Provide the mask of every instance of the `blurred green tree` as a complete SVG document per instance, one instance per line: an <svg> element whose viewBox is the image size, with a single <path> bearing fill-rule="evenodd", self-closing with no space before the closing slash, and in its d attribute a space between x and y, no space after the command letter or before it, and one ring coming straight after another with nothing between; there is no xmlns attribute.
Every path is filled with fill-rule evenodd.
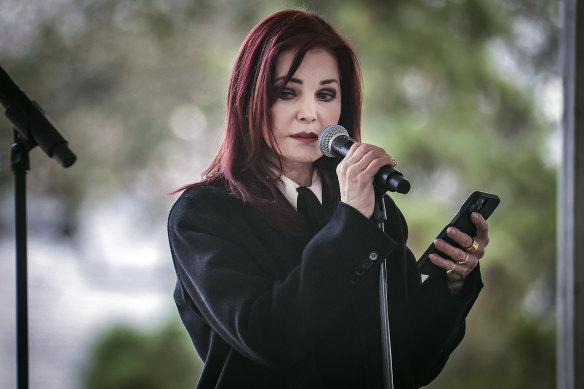
<svg viewBox="0 0 584 389"><path fill-rule="evenodd" d="M159 328L151 330L139 330L133 327L125 325L118 325L106 331L102 336L98 338L83 376L84 388L89 389L181 389L193 386L201 373L201 364L193 352L192 345L180 322L174 318Z"/></svg>

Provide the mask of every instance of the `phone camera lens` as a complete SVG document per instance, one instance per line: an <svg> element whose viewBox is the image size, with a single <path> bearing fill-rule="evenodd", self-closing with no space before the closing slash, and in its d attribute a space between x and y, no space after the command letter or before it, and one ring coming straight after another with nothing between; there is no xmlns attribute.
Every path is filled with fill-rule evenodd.
<svg viewBox="0 0 584 389"><path fill-rule="evenodd" d="M484 198L480 198L474 203L473 203L469 209L470 213L480 211L482 208L485 202L485 200Z"/></svg>

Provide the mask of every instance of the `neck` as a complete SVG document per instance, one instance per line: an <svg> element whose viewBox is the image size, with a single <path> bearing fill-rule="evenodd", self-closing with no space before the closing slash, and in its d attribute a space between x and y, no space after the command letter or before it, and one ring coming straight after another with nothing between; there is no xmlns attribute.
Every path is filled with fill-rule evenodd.
<svg viewBox="0 0 584 389"><path fill-rule="evenodd" d="M314 167L312 163L308 164L304 164L301 166L297 166L292 169L284 167L282 173L293 181L300 186L308 187L312 185L312 178Z"/></svg>

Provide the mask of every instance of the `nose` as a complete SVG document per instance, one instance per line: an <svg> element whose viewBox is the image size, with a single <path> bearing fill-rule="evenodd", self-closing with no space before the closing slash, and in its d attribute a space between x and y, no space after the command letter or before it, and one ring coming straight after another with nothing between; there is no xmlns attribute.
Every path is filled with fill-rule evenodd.
<svg viewBox="0 0 584 389"><path fill-rule="evenodd" d="M297 119L302 123L306 124L314 122L317 118L317 111L316 102L309 98L305 98L301 100L299 108L297 114Z"/></svg>

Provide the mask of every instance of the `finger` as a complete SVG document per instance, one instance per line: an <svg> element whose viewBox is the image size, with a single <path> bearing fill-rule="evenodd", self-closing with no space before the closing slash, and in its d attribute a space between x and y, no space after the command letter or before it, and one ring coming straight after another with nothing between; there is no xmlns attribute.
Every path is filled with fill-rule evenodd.
<svg viewBox="0 0 584 389"><path fill-rule="evenodd" d="M431 261L433 263L444 270L446 274L446 277L450 280L463 280L466 276L466 272L460 266L455 264L454 262L448 259L442 257L436 254L430 254L429 258Z"/></svg>
<svg viewBox="0 0 584 389"><path fill-rule="evenodd" d="M356 152L360 147L363 144L359 142L354 142L349 149L348 153L345 155L344 159L351 158Z"/></svg>
<svg viewBox="0 0 584 389"><path fill-rule="evenodd" d="M383 165L391 165L392 163L391 157L385 153L381 154L373 152L369 152L363 156L361 160L358 161L349 169L353 169L352 173L360 180L370 182Z"/></svg>
<svg viewBox="0 0 584 389"><path fill-rule="evenodd" d="M449 227L447 230L447 235L465 252L473 246L475 239L478 245L477 249L472 253L479 258L483 258L485 247L488 242L488 236L481 238L478 235L474 238L470 237L469 235L462 232L454 227Z"/></svg>
<svg viewBox="0 0 584 389"><path fill-rule="evenodd" d="M446 271L453 269L453 271L456 270L456 266L454 266L455 264L452 260L448 259L445 258L437 254L433 253L428 257L432 263Z"/></svg>
<svg viewBox="0 0 584 389"><path fill-rule="evenodd" d="M362 143L356 142L350 146L348 153L345 156L337 166L336 170L338 177L343 177L346 175L348 168L354 164L355 154Z"/></svg>
<svg viewBox="0 0 584 389"><path fill-rule="evenodd" d="M456 228L451 226L447 230L447 236L451 238L460 248L465 249L471 247L474 241L472 237Z"/></svg>
<svg viewBox="0 0 584 389"><path fill-rule="evenodd" d="M381 148L373 145L361 143L354 143L345 157L338 165L336 171L340 180L349 180L346 182L352 182L360 187L370 185L375 175L382 166L388 165L393 166L397 165L397 161L390 156Z"/></svg>
<svg viewBox="0 0 584 389"><path fill-rule="evenodd" d="M389 155L384 153L384 154L371 160L367 166L364 170L365 174L373 176L384 166L396 166L397 162Z"/></svg>
<svg viewBox="0 0 584 389"><path fill-rule="evenodd" d="M429 258L432 263L441 268L445 271L448 278L454 280L464 280L476 266L478 260L474 259L471 263L471 256L468 263L463 265L461 264L457 264L451 260L434 253L429 255Z"/></svg>
<svg viewBox="0 0 584 389"><path fill-rule="evenodd" d="M387 165L394 166L397 162L382 149L368 144L361 144L355 148L351 148L352 153L347 155L341 163L342 165L341 170L353 176L357 176L363 173L365 177L373 177L379 170L383 166Z"/></svg>
<svg viewBox="0 0 584 389"><path fill-rule="evenodd" d="M466 255L467 253L461 249L452 245L445 241L441 239L436 239L434 242L434 246L442 253L449 257L452 261L457 262L463 262L468 259Z"/></svg>
<svg viewBox="0 0 584 389"><path fill-rule="evenodd" d="M374 145L363 143L354 143L351 147L345 159L350 158L348 159L360 160L367 156L372 156L372 159L388 157L390 161L387 163L393 166L397 166L397 161L387 153L384 149Z"/></svg>
<svg viewBox="0 0 584 389"><path fill-rule="evenodd" d="M354 173L363 169L354 168L362 159L365 152L364 145L360 143L355 143L350 147L349 151L339 164L337 168L337 174L342 175L356 174Z"/></svg>
<svg viewBox="0 0 584 389"><path fill-rule="evenodd" d="M489 228L488 224L484 218L481 214L477 212L473 212L471 216L471 220L475 225L477 229L476 239L479 240L483 244L483 248L486 247L489 242L489 236L488 232Z"/></svg>
<svg viewBox="0 0 584 389"><path fill-rule="evenodd" d="M372 156L373 156L373 160L380 159L384 163L380 166L388 165L393 166L397 166L398 162L382 148L373 145L365 144L363 148L364 151Z"/></svg>
<svg viewBox="0 0 584 389"><path fill-rule="evenodd" d="M450 260L455 262L457 266L459 266L464 269L465 274L468 273L474 269L478 263L479 257L470 254L464 251L457 247L451 245L445 241L441 239L436 239L434 242L434 246L442 253L446 255Z"/></svg>

